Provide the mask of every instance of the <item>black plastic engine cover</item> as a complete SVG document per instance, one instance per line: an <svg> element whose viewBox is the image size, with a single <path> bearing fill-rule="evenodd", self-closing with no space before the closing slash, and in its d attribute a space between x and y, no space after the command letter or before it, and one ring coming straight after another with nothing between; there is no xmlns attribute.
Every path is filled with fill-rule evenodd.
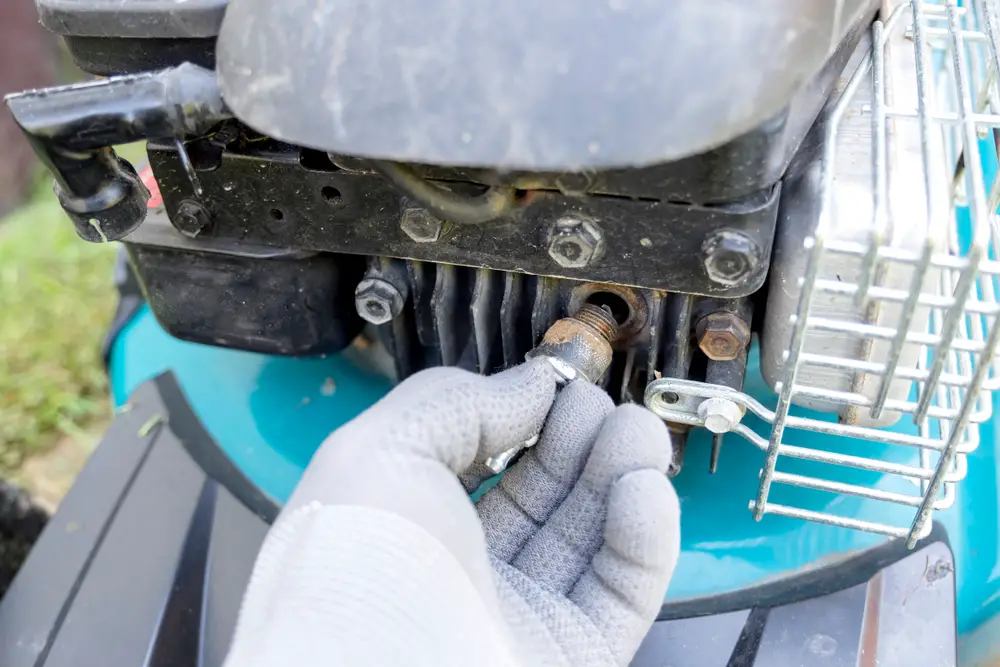
<svg viewBox="0 0 1000 667"><path fill-rule="evenodd" d="M561 113L535 100L537 122L570 132L587 127L580 113L605 114L605 129L615 132L598 142L602 159L589 166L642 163L651 167L638 174L632 169L602 171L595 186L611 185L614 190L639 177L672 202L731 202L772 187L779 180L828 97L871 17L875 6L868 0L854 0L837 4L819 0L793 13L771 10L772 29L785 25L820 30L837 10L852 19L831 29L840 41L819 49L827 54L801 71L788 67L805 64L797 59L778 59L774 79L795 80L778 103L743 129L702 148L696 155L671 156L655 135L669 131L684 136L709 131L711 116L692 116L699 122L685 130L652 107L640 91L633 91L631 99L617 99L625 94L621 78L600 74L629 56L610 52L599 13L586 20L598 23L599 48L582 51L602 66L596 69L577 66L574 77L555 77L560 86L567 86L585 102L574 103L554 90L547 93L573 108L573 113ZM187 61L212 69L216 63L216 40L229 0L38 0L41 23L62 37L78 67L99 75L133 73L178 65ZM747 69L725 85L704 72L714 61L710 56L675 60L655 56L650 64L637 65L631 84L652 87L661 103L680 108L703 93L697 89L710 84L729 97L714 107L713 114L725 116L741 97L740 82L764 80L764 54L739 56ZM418 131L381 116L399 113L407 94L407 87L384 82L376 93L388 99L382 114L365 114L364 123L373 141L396 134L412 137ZM441 117L434 121L449 131L449 137L422 135L424 142L437 142L425 152L393 155L428 162L443 161L442 151L462 151L468 136ZM758 17L766 8L737 1L717 7L695 0L688 0L688 12L708 8L706 16ZM567 168L550 149L558 133L534 142L546 150L530 167L537 174L548 168ZM643 67L667 59L659 64L695 90L685 92L643 71ZM652 31L647 48L667 49L673 32L698 33L696 26L671 27L666 33ZM302 98L308 89L269 93L263 102L309 106ZM588 9L573 2L539 5L535 11L559 13L558 4L572 16L585 17ZM653 1L642 10L633 8L623 13L626 21L639 21L633 13L681 11ZM299 143L308 146L318 144L318 132L330 125L327 121L309 130ZM530 49L530 36L513 30L512 45ZM466 58L451 64L464 77L473 76ZM727 58L739 53L741 47L722 38ZM517 80L510 99L521 99L526 81ZM651 132L626 119L629 113L643 118ZM720 38L709 31L706 45L688 44L688 48L706 48ZM533 15L510 8L521 26ZM459 160L455 163L488 163L485 157ZM759 35L745 38L743 47L763 38ZM368 88L380 79L362 76ZM544 68L531 76L554 76ZM625 133L632 144L619 144ZM596 102L606 105L603 112L596 111ZM810 40L797 34L800 46ZM600 86L612 88L610 99ZM492 166L510 165L503 158ZM417 3L418 11L426 13L425 5ZM563 32L573 33L569 23Z"/></svg>
<svg viewBox="0 0 1000 667"><path fill-rule="evenodd" d="M868 22L878 3L873 0L800 0L790 12L786 0L521 0L456 2L449 0L231 0L219 34L216 60L223 97L236 116L257 130L281 140L321 150L407 162L520 169L572 171L643 166L677 160L712 150L780 115L803 86L813 79L853 30Z"/></svg>

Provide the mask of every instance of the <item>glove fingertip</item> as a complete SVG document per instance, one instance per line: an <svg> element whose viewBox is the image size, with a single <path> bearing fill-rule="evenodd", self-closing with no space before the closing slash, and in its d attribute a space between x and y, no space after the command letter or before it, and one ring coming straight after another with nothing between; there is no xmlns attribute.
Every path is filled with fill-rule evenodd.
<svg viewBox="0 0 1000 667"><path fill-rule="evenodd" d="M633 404L624 404L617 407L605 427L626 434L632 445L641 451L637 453L649 466L665 474L673 457L673 448L669 430L661 419L644 407Z"/></svg>
<svg viewBox="0 0 1000 667"><path fill-rule="evenodd" d="M609 495L608 510L605 522L605 543L628 560L646 569L671 572L679 554L680 536L680 506L679 499L673 486L662 472L646 468L626 474L614 484Z"/></svg>

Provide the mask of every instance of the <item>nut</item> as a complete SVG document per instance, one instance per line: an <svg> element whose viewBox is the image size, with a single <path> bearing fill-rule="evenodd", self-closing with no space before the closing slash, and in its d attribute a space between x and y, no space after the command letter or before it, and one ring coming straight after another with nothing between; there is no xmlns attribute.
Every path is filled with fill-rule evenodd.
<svg viewBox="0 0 1000 667"><path fill-rule="evenodd" d="M408 208L403 211L400 227L416 243L424 243L435 242L439 239L442 229L442 222L422 208Z"/></svg>
<svg viewBox="0 0 1000 667"><path fill-rule="evenodd" d="M207 211L197 202L190 200L183 200L179 205L172 219L174 225L183 235L194 238L207 229L211 224L211 218Z"/></svg>
<svg viewBox="0 0 1000 667"><path fill-rule="evenodd" d="M740 231L724 229L715 232L705 239L702 248L705 269L708 276L713 282L730 287L741 284L754 275L761 259L761 250L752 238Z"/></svg>
<svg viewBox="0 0 1000 667"><path fill-rule="evenodd" d="M603 233L595 222L575 216L565 216L556 222L549 236L549 255L556 263L565 268L582 268L588 265L594 258L598 256L603 248Z"/></svg>
<svg viewBox="0 0 1000 667"><path fill-rule="evenodd" d="M713 433L725 433L730 431L741 421L743 414L743 409L733 401L718 396L704 401L698 406L698 415L703 421L704 427Z"/></svg>
<svg viewBox="0 0 1000 667"><path fill-rule="evenodd" d="M357 311L360 317L368 322L378 325L389 322L401 312L405 302L405 296L390 282L383 278L376 277L363 279L358 285L355 292L355 303Z"/></svg>
<svg viewBox="0 0 1000 667"><path fill-rule="evenodd" d="M717 361L732 360L737 358L750 342L750 330L746 323L738 316L729 312L716 312L708 315L701 319L696 328L699 347L708 358Z"/></svg>

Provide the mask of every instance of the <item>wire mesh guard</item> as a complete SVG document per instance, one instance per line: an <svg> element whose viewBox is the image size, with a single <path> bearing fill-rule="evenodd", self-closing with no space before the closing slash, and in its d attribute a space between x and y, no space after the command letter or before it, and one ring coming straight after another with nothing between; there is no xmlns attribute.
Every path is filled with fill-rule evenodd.
<svg viewBox="0 0 1000 667"><path fill-rule="evenodd" d="M645 403L665 420L738 433L766 453L756 498L749 504L757 520L771 513L905 538L911 547L930 531L932 512L954 504L957 483L967 474L967 456L979 444L979 425L992 418L991 394L1000 386L996 364L999 263L995 253L1000 180L987 189L986 171L995 171L1000 114L997 14L990 0L960 6L951 0L937 4L916 0L889 2L859 52L860 64L825 117L825 140L819 168L823 196L817 225L798 251L810 255L804 277L799 277L797 314L792 317L776 408L772 411L747 395L725 387L667 378L649 383ZM822 511L768 501L775 489L795 487L891 504L896 522L866 520L850 512L851 504L825 503ZM708 414L724 415L736 405L738 416L749 411L771 426L768 439L737 419L705 424ZM842 201L843 183L863 172L867 210ZM826 405L825 412L841 415L836 422L816 412L789 415L791 404ZM829 372L849 373L855 379L843 389L830 387ZM844 234L837 221L866 210L862 225L852 221L852 234ZM776 470L781 459L808 471L802 474ZM815 443L821 433L822 446L795 446L794 439ZM858 141L865 142L863 166L856 157Z"/></svg>

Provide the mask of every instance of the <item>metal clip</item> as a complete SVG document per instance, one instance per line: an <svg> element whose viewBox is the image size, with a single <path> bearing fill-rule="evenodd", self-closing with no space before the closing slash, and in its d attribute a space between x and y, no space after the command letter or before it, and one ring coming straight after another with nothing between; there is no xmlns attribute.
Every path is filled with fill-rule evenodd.
<svg viewBox="0 0 1000 667"><path fill-rule="evenodd" d="M507 468L515 457L521 452L537 443L540 438L540 434L535 434L523 444L504 451L492 457L490 457L483 463L495 474L500 474Z"/></svg>

